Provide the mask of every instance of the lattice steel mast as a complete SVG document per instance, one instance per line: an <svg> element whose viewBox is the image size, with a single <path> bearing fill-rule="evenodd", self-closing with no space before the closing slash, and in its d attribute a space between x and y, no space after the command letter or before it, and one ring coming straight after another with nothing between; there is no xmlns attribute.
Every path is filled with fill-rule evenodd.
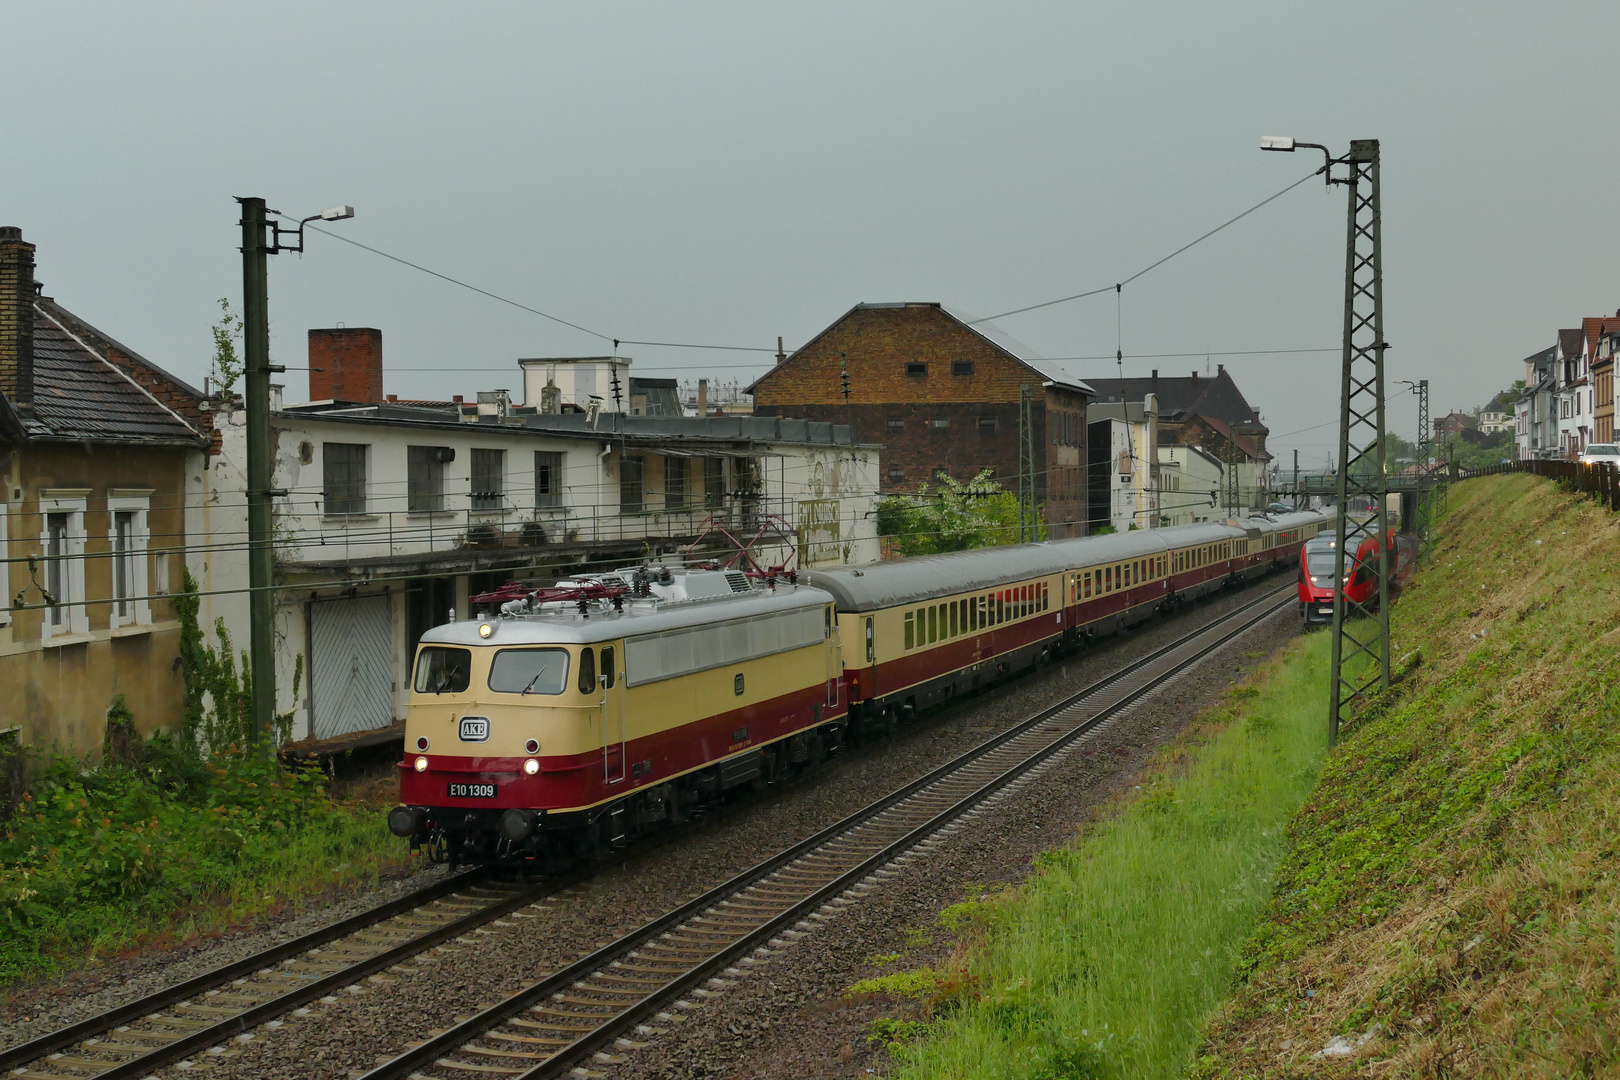
<svg viewBox="0 0 1620 1080"><path fill-rule="evenodd" d="M1381 252L1380 159L1378 140L1352 140L1348 154L1335 159L1325 146L1270 136L1262 139L1262 149L1290 152L1300 147L1322 150L1327 160L1321 171L1328 183L1347 187L1348 205L1340 416L1336 492L1335 597L1332 629L1328 744L1336 744L1342 718L1353 701L1375 685L1387 689L1390 679L1388 586L1391 554L1388 540L1384 352L1388 347L1384 337ZM1367 536L1379 538L1377 563L1364 569L1377 576L1376 611L1345 597L1346 565ZM1372 500L1377 510L1370 516L1351 520L1351 502L1360 499Z"/></svg>

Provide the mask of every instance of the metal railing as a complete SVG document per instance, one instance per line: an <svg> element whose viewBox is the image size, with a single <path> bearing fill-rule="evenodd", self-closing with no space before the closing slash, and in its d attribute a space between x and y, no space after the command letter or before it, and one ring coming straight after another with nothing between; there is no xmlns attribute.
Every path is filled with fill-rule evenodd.
<svg viewBox="0 0 1620 1080"><path fill-rule="evenodd" d="M1583 494L1594 495L1612 511L1620 511L1620 467L1609 463L1584 464L1576 461L1545 459L1533 459L1511 462L1465 471L1460 478L1464 479L1482 476L1528 473L1550 479Z"/></svg>

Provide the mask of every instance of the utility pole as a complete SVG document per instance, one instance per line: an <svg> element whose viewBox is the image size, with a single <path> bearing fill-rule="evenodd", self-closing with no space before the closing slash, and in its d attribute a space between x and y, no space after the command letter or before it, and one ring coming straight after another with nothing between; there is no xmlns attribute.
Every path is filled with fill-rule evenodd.
<svg viewBox="0 0 1620 1080"><path fill-rule="evenodd" d="M1297 512L1300 508L1301 497L1299 485L1299 453L1296 448L1293 452L1293 498L1294 508Z"/></svg>
<svg viewBox="0 0 1620 1080"><path fill-rule="evenodd" d="M1019 540L1026 543L1039 535L1034 493L1035 489L1034 438L1032 415L1033 386L1024 383L1021 387L1020 410L1019 464Z"/></svg>
<svg viewBox="0 0 1620 1080"><path fill-rule="evenodd" d="M1348 167L1345 178L1328 178L1347 187L1348 205L1338 470L1335 489L1339 508L1335 553L1336 584L1331 648L1329 746L1336 744L1340 727L1353 701L1374 686L1389 688L1389 584L1390 554L1388 541L1384 354L1388 346L1384 338L1381 253L1380 158L1378 140L1353 140L1349 154L1335 163ZM1346 599L1347 572L1361 543L1370 531L1367 519L1351 523L1348 512L1351 500L1359 496L1375 502L1372 526L1378 543L1376 613ZM1376 674L1345 671L1361 659L1376 662Z"/></svg>
<svg viewBox="0 0 1620 1080"><path fill-rule="evenodd" d="M255 729L266 742L272 737L276 710L273 572L271 525L273 455L269 419L269 383L273 368L269 361L268 330L267 257L274 248L274 240L267 240L268 212L263 198L238 198L242 211L244 370L247 419L247 479L250 634L251 709Z"/></svg>
<svg viewBox="0 0 1620 1080"><path fill-rule="evenodd" d="M1328 743L1336 744L1341 721L1352 702L1376 684L1386 690L1390 683L1388 578L1392 559L1388 539L1384 353L1388 346L1384 336L1381 250L1380 149L1378 140L1352 140L1348 154L1336 159L1325 146L1269 135L1261 139L1262 150L1292 152L1299 148L1321 150L1326 160L1320 172L1328 185L1344 185L1348 194L1340 417L1336 485L1335 603L1332 628ZM1346 569L1361 541L1374 530L1378 542L1376 612L1345 600ZM1349 522L1350 500L1360 497L1376 501L1372 521ZM1376 674L1354 671L1358 662L1375 662Z"/></svg>
<svg viewBox="0 0 1620 1080"><path fill-rule="evenodd" d="M275 220L279 212L267 209L264 198L237 197L242 213L244 371L246 408L248 539L250 626L249 663L252 721L258 736L267 742L273 737L276 714L274 615L274 554L272 534L272 499L287 492L272 488L274 460L269 413L270 375L285 371L285 367L269 363L267 257L285 250L303 253L304 225L313 220L336 221L354 217L352 206L337 206L301 220L296 229L282 228ZM281 242L283 235L297 236L296 244Z"/></svg>

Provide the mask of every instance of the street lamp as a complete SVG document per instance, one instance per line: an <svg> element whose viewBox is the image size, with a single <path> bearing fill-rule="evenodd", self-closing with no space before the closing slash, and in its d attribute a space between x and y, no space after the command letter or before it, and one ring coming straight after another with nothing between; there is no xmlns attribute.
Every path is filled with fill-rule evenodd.
<svg viewBox="0 0 1620 1080"><path fill-rule="evenodd" d="M1322 150L1325 161L1319 173L1328 185L1346 185L1349 198L1344 303L1338 469L1336 479L1337 522L1335 551L1336 581L1344 582L1346 552L1368 528L1366 520L1350 525L1345 509L1355 497L1375 500L1379 559L1376 613L1356 603L1350 613L1342 587L1335 590L1330 682L1329 746L1336 744L1341 717L1350 703L1375 686L1385 689L1390 685L1387 497L1388 485L1385 455L1384 339L1381 254L1380 153L1378 140L1352 140L1347 154L1337 157L1325 146L1281 136L1263 136L1261 150L1292 153L1301 148ZM1357 674L1345 679L1345 664L1362 655L1372 659L1376 653L1378 675L1363 679ZM1376 636L1350 623L1354 617L1376 617Z"/></svg>
<svg viewBox="0 0 1620 1080"><path fill-rule="evenodd" d="M272 488L273 466L269 417L270 375L284 371L285 366L269 364L268 329L267 256L284 251L304 252L304 228L311 220L344 221L354 216L353 206L337 205L300 220L295 228L284 228L272 218L279 213L268 209L262 197L237 197L242 209L244 370L247 423L247 481L250 624L249 666L252 682L252 720L257 733L268 742L272 734L276 716L273 573L271 514L273 497L287 492ZM297 239L283 245L283 236Z"/></svg>

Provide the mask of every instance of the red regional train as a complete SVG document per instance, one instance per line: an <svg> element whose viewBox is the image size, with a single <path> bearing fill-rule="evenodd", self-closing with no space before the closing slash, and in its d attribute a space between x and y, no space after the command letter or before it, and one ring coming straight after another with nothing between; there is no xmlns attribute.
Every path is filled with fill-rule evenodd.
<svg viewBox="0 0 1620 1080"><path fill-rule="evenodd" d="M1298 581L1298 608L1305 627L1332 622L1334 597L1335 540L1331 534L1324 532L1301 548ZM1352 558L1347 560L1348 582L1343 591L1347 600L1370 609L1377 604L1377 569L1381 546L1374 531L1361 539ZM1415 563L1415 540L1392 527L1387 530L1386 540L1393 554L1394 562L1391 584L1396 590L1410 577Z"/></svg>
<svg viewBox="0 0 1620 1080"><path fill-rule="evenodd" d="M679 821L730 789L763 786L821 761L850 739L883 732L928 706L1013 676L1091 638L1124 629L1223 586L1294 564L1326 520L1318 513L1297 513L808 571L796 579L751 580L737 571L645 567L565 581L544 590L513 585L478 599L491 609L480 618L442 625L424 634L417 650L401 768L401 804L388 814L391 831L451 864L553 864L596 856L645 832Z"/></svg>

